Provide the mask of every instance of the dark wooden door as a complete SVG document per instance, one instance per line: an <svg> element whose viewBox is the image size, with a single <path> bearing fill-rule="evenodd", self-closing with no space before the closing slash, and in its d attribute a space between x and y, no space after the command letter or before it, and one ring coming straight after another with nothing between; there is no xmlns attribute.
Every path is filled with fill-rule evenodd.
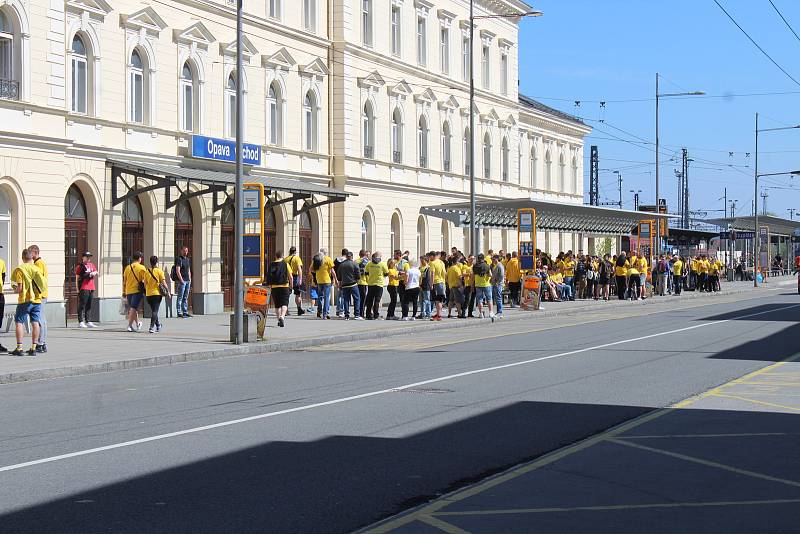
<svg viewBox="0 0 800 534"><path fill-rule="evenodd" d="M188 248L190 252L188 257L192 258L195 251L193 240L193 220L191 207L187 201L183 201L176 206L175 224L174 233L175 258L179 257L184 246ZM196 273L192 264L192 292L199 287L200 281L199 273ZM192 308L192 293L190 293L188 301L189 308Z"/></svg>
<svg viewBox="0 0 800 534"><path fill-rule="evenodd" d="M74 185L69 188L65 201L65 217L64 221L65 227L65 264L64 297L67 301L67 312L70 317L77 315L78 298L78 289L75 282L75 269L81 260L82 254L88 250L88 226L85 202L79 189Z"/></svg>
<svg viewBox="0 0 800 534"><path fill-rule="evenodd" d="M149 252L144 250L144 228L141 205L138 199L134 197L126 200L123 204L122 245L122 259L123 271L131 262L131 258L134 252L142 252L145 256L143 262L144 266L149 266Z"/></svg>

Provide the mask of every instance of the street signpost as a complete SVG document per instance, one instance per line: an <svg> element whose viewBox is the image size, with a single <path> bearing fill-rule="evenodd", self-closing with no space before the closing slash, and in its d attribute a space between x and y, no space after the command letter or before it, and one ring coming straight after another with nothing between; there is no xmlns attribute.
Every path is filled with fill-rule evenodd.
<svg viewBox="0 0 800 534"><path fill-rule="evenodd" d="M535 269L536 265L536 210L532 208L523 208L518 210L517 216L518 230L518 251L520 259L520 268L524 270L530 270Z"/></svg>
<svg viewBox="0 0 800 534"><path fill-rule="evenodd" d="M243 187L242 202L244 227L243 240L243 280L249 283L260 281L264 278L265 261L264 254L265 249L264 220L264 211L265 197L263 184L257 183L246 183Z"/></svg>

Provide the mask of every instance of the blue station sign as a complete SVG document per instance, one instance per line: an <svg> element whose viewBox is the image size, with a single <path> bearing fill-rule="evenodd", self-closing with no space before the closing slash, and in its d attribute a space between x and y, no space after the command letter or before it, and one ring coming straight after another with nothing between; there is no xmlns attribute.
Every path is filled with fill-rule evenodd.
<svg viewBox="0 0 800 534"><path fill-rule="evenodd" d="M191 139L191 153L193 158L208 159L218 161L235 162L236 156L236 144L234 141L198 135L193 135ZM257 166L261 164L261 148L259 145L247 144L243 144L243 164Z"/></svg>

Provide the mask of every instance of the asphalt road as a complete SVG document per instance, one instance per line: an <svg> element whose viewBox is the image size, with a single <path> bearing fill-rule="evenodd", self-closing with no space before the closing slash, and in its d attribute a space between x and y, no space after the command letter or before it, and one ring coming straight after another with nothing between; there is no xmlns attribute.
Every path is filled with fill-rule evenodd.
<svg viewBox="0 0 800 534"><path fill-rule="evenodd" d="M348 345L307 352L273 354L37 382L0 386L0 532L348 532L508 467L586 438L627 420L701 392L798 352L798 296L771 293L760 299L725 301L684 309L677 299L649 312L640 307L621 312L551 319L533 324L497 323L494 329L451 331L429 338L392 338L389 345Z"/></svg>

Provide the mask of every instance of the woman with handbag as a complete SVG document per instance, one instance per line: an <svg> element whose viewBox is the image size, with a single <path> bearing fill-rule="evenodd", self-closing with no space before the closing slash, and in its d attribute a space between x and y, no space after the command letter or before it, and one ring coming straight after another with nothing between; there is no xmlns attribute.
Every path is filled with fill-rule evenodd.
<svg viewBox="0 0 800 534"><path fill-rule="evenodd" d="M154 255L150 257L150 263L151 267L147 270L147 276L145 280L146 294L146 299L151 310L151 319L149 333L155 333L162 331L162 325L158 314L163 298L172 298L166 280L166 276L163 270L157 267L159 259Z"/></svg>
<svg viewBox="0 0 800 534"><path fill-rule="evenodd" d="M145 282L147 275L147 269L142 265L143 253L136 251L131 258L131 262L125 269L123 273L123 295L126 299L128 304L128 332L138 332L141 328L141 321L139 321L138 309L145 295Z"/></svg>

